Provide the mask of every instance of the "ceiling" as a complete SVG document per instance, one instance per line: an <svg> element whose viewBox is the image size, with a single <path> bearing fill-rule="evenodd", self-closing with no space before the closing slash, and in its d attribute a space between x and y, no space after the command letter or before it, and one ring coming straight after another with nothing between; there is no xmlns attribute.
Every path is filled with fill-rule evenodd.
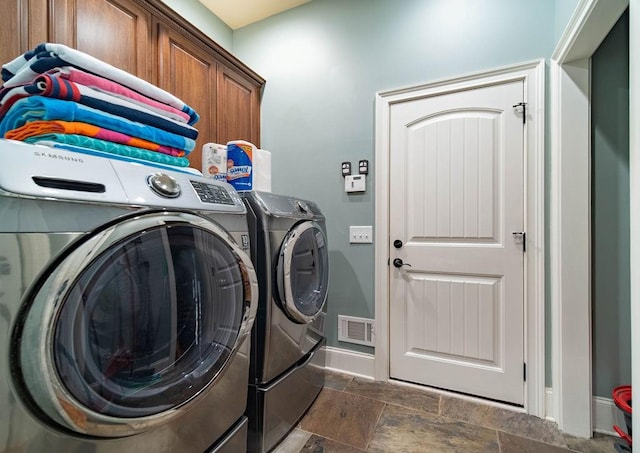
<svg viewBox="0 0 640 453"><path fill-rule="evenodd" d="M312 0L235 0L231 1L227 0L198 0L231 28L234 30L276 14L311 1Z"/></svg>

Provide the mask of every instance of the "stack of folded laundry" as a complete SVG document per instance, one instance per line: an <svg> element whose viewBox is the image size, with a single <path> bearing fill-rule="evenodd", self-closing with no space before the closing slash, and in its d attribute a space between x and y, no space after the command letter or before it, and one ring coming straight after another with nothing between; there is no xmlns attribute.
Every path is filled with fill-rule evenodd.
<svg viewBox="0 0 640 453"><path fill-rule="evenodd" d="M0 137L118 159L174 168L189 167L187 156L194 148L198 132L193 126L200 118L195 111L178 98L154 85L82 52L60 44L44 43L1 67L3 84L0 88Z"/></svg>

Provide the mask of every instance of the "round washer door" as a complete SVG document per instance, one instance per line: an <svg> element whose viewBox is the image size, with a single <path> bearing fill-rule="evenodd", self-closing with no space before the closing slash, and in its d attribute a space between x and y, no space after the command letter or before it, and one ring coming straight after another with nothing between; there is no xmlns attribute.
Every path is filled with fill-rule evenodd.
<svg viewBox="0 0 640 453"><path fill-rule="evenodd" d="M211 388L250 331L257 307L257 280L250 260L225 231L211 221L190 213L155 212L132 217L98 232L81 242L56 265L32 294L23 324L17 340L22 382L39 408L54 421L78 433L106 437L126 436L147 430L182 413L189 403Z"/></svg>
<svg viewBox="0 0 640 453"><path fill-rule="evenodd" d="M326 301L328 292L329 264L326 237L320 226L316 222L308 221L297 225L286 235L280 250L277 268L277 286L281 305L288 316L293 320L299 323L310 323L319 315Z"/></svg>

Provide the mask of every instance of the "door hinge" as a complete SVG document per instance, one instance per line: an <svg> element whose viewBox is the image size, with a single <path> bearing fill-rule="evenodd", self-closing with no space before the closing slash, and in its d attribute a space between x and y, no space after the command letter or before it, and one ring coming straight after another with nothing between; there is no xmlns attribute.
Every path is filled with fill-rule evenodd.
<svg viewBox="0 0 640 453"><path fill-rule="evenodd" d="M527 368L526 363L523 363L523 379L526 383L527 377Z"/></svg>
<svg viewBox="0 0 640 453"><path fill-rule="evenodd" d="M526 113L527 106L527 103L523 102L519 103L515 104L514 103L513 108L516 113L522 113L522 117L523 123L524 125L526 122L527 111Z"/></svg>
<svg viewBox="0 0 640 453"><path fill-rule="evenodd" d="M526 253L526 232L513 232L512 234L522 245L522 251Z"/></svg>

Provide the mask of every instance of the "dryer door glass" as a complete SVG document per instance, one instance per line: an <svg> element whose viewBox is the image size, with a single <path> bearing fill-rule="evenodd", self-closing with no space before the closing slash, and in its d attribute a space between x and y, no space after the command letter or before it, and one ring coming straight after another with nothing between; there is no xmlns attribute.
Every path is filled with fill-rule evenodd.
<svg viewBox="0 0 640 453"><path fill-rule="evenodd" d="M327 298L329 271L328 253L325 234L316 222L305 222L295 227L289 234L283 243L278 268L278 284L281 299L284 303L285 309L291 318L297 322L306 323L311 322L321 311Z"/></svg>
<svg viewBox="0 0 640 453"><path fill-rule="evenodd" d="M117 417L140 417L158 413L185 403L209 385L229 360L240 331L245 307L243 268L238 257L225 241L210 231L184 224L169 224L135 233L108 248L89 264L75 281L61 307L54 331L53 353L59 380L82 406L101 414Z"/></svg>

